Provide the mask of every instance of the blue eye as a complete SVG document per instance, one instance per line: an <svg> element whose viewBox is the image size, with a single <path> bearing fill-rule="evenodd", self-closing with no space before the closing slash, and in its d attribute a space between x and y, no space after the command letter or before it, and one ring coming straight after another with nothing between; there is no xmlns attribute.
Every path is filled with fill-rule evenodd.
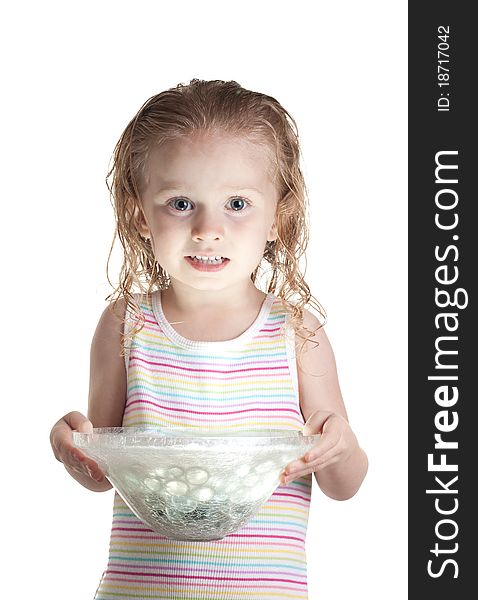
<svg viewBox="0 0 478 600"><path fill-rule="evenodd" d="M233 211L240 211L244 209L247 205L247 201L243 198L239 197L236 197L231 199L228 203L230 207Z"/></svg>
<svg viewBox="0 0 478 600"><path fill-rule="evenodd" d="M189 211L193 208L192 204L189 200L185 198L180 197L170 200L168 204L176 211L183 212ZM239 197L234 197L228 201L227 205L229 209L238 212L242 211L249 203L245 198Z"/></svg>
<svg viewBox="0 0 478 600"><path fill-rule="evenodd" d="M191 206L191 205L190 201L184 198L176 198L171 201L170 204L175 210L183 212L189 210Z"/></svg>

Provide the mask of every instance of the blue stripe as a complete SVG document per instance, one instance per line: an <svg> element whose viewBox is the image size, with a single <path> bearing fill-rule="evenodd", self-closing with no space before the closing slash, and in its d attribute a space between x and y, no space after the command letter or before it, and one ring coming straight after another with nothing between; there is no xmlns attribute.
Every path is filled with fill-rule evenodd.
<svg viewBox="0 0 478 600"><path fill-rule="evenodd" d="M221 404L228 400L241 400L257 398L289 398L293 400L296 398L293 393L280 394L271 389L271 394L259 394L257 393L249 395L234 395L233 390L228 394L228 390L222 390L214 393L219 393L222 395ZM158 402L166 398L181 398L195 401L201 403L218 400L214 398L206 396L207 394L213 393L209 390L202 392L198 392L199 396L195 396L191 394L174 394L166 392L163 387L161 389L161 397L157 398ZM134 386L128 387L128 392L132 392L135 390L145 390L153 394L158 391L156 388L152 388L145 385L136 385ZM283 409L283 407L278 407L277 410ZM226 398L229 394L230 398Z"/></svg>
<svg viewBox="0 0 478 600"><path fill-rule="evenodd" d="M127 556L121 556L111 555L110 560L127 561L133 561L153 563L172 564L180 564L184 565L184 560L178 560L167 558L147 558ZM281 563L266 564L265 560L269 561L275 559L273 557L266 556L263 562L259 562L250 563L241 561L241 567L255 567L259 569L270 566L273 567L280 567L306 572L306 568L294 565ZM230 567L231 563L230 561L213 561L201 560L200 562L194 563L195 566L204 565ZM187 566L192 569L191 563Z"/></svg>
<svg viewBox="0 0 478 600"><path fill-rule="evenodd" d="M222 360L225 362L231 363L232 357L230 356L207 355L203 354L199 355L187 353L183 354L179 352L170 351L162 346L158 348L159 344L155 346L150 346L146 344L141 344L137 342L130 348L130 354L134 349L146 350L157 353L159 355L169 355L177 359L196 359L206 362L213 359L216 363ZM277 349L277 351L266 354L265 353L249 355L246 351L240 353L237 358L238 364L246 358L242 355L247 355L247 360L258 359L264 360L271 357L280 357L285 358L287 355L286 351ZM257 352L256 348L248 351L251 352ZM278 347L284 345L278 343Z"/></svg>

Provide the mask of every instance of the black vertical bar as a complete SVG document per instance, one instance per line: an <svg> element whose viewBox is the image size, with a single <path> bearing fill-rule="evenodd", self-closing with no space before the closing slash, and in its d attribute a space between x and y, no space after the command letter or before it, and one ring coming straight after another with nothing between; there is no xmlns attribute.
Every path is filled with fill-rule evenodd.
<svg viewBox="0 0 478 600"><path fill-rule="evenodd" d="M473 97L477 70L477 25L471 14L472 2L409 2L409 550L409 598L456 599L475 597L477 572L475 543L478 503L471 489L478 480L476 464L477 456L478 424L476 418L477 386L473 375L478 372L476 299L478 219L475 215L478 198L475 181L478 171L476 102Z"/></svg>

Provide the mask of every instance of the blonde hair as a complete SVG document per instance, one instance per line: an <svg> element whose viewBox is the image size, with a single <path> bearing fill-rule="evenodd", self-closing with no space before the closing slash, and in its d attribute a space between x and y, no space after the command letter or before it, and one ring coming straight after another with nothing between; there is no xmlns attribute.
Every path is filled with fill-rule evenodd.
<svg viewBox="0 0 478 600"><path fill-rule="evenodd" d="M281 299L285 308L291 315L291 322L301 337L310 338L314 334L302 326L304 306L308 305L315 308L325 321L325 312L317 300L313 297L301 271L299 263L305 252L308 243L307 192L300 166L300 149L296 122L275 98L245 89L234 81L208 81L193 79L188 85L180 84L148 99L127 126L116 145L107 181L116 217L116 229L112 250L117 236L123 248L123 261L118 284L108 299L114 304L122 297L137 320L133 333L139 331L145 322L133 292L135 288L147 296L157 289L166 289L170 284L168 275L155 259L151 242L140 234L138 224L141 211L141 191L150 150L164 141L199 132L218 131L266 144L270 147L275 164L275 177L279 193L276 215L277 237L276 241L266 243L262 262L250 276L255 284L260 275L268 275L267 290Z"/></svg>

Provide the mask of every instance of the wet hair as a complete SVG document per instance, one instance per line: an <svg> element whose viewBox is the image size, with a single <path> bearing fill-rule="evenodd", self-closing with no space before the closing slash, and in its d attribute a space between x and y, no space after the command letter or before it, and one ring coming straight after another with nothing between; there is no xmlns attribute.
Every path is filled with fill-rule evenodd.
<svg viewBox="0 0 478 600"><path fill-rule="evenodd" d="M247 90L234 81L192 79L189 84L180 84L148 99L125 129L115 147L107 180L116 217L116 229L114 242L118 237L123 249L123 262L118 283L108 298L114 304L123 297L131 313L136 316L137 322L133 332L140 330L145 322L134 292L147 296L157 289L164 290L170 283L168 275L155 259L151 241L141 235L139 224L141 213L141 192L145 184L148 159L152 148L169 140L202 132L220 132L265 145L270 149L278 195L276 214L277 240L266 243L262 260L250 277L257 286L265 278L264 289L281 299L285 309L291 314L291 323L304 340L311 337L314 333L302 327L303 311L306 305L314 308L325 321L325 311L311 293L300 266L301 259L305 260L305 252L308 240L307 205L307 192L300 164L300 152L298 132L295 121L276 99L262 93Z"/></svg>

